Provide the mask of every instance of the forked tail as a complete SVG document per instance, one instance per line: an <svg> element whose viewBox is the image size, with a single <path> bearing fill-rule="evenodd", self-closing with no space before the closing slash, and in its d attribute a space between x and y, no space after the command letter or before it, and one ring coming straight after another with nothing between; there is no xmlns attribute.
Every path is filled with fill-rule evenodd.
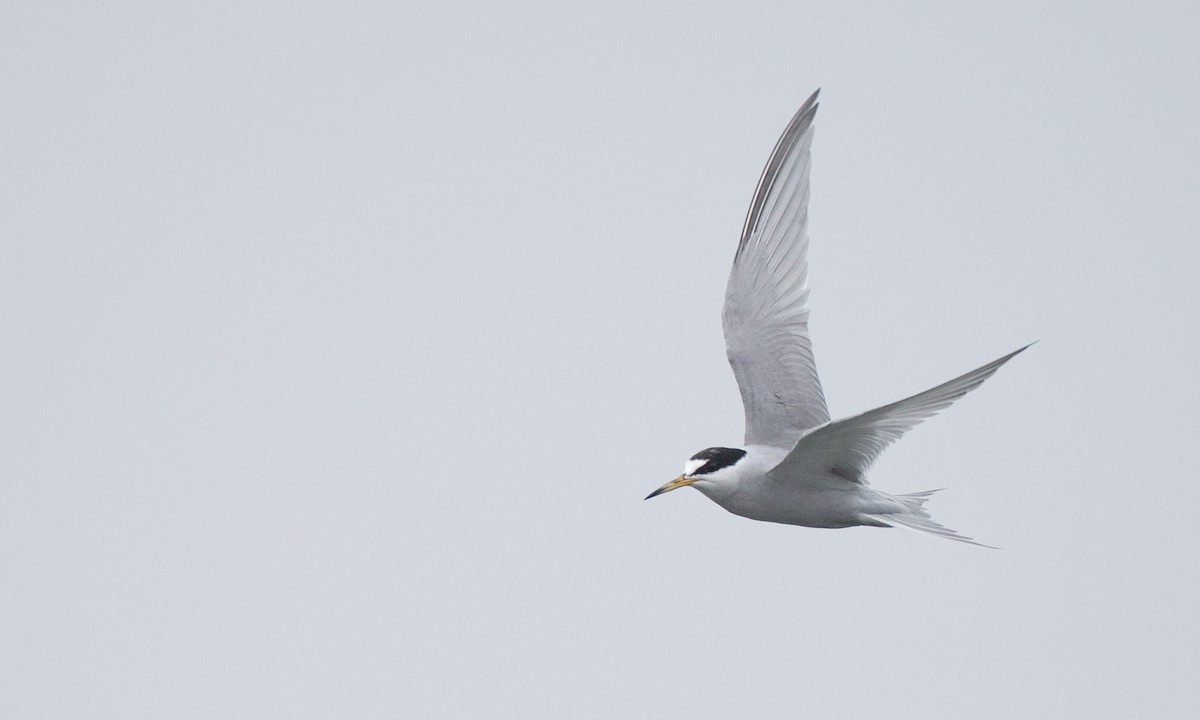
<svg viewBox="0 0 1200 720"><path fill-rule="evenodd" d="M905 529L924 534L993 549L999 549L979 542L973 539L941 525L932 519L929 513L922 506L937 490L926 491L892 496L904 506L904 510L893 513L877 513L865 514L865 517L887 526Z"/></svg>

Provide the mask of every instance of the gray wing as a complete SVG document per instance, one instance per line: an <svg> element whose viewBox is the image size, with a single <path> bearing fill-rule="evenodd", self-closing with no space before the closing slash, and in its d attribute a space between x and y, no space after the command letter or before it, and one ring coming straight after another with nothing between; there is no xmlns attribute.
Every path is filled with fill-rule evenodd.
<svg viewBox="0 0 1200 720"><path fill-rule="evenodd" d="M828 422L830 418L816 369L808 328L807 231L811 146L818 93L814 93L796 113L775 147L762 174L749 209L728 282L722 319L728 358L739 386L745 411L745 443L791 448L804 430Z"/></svg>
<svg viewBox="0 0 1200 720"><path fill-rule="evenodd" d="M1026 346L992 362L924 392L888 405L817 427L801 437L783 461L769 472L770 477L786 480L806 479L812 481L833 476L849 482L866 485L865 474L882 451L919 423L950 406L953 402L979 386L1012 358L1030 346Z"/></svg>

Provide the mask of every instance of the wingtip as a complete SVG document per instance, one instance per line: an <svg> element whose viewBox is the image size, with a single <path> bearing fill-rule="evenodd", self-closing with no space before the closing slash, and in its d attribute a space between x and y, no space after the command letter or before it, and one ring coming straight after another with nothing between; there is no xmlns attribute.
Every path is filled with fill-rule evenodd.
<svg viewBox="0 0 1200 720"><path fill-rule="evenodd" d="M1005 360L1010 359L1022 353L1034 345L1040 342L1040 339L1031 342L1023 346L1012 352L1004 358Z"/></svg>
<svg viewBox="0 0 1200 720"><path fill-rule="evenodd" d="M806 121L810 124L819 106L818 100L821 88L818 88L804 101L794 115L787 129L792 130ZM785 136L789 133L785 130Z"/></svg>
<svg viewBox="0 0 1200 720"><path fill-rule="evenodd" d="M805 101L802 105L800 110L797 114L797 117L801 117L814 115L819 106L819 96L822 88L817 88Z"/></svg>

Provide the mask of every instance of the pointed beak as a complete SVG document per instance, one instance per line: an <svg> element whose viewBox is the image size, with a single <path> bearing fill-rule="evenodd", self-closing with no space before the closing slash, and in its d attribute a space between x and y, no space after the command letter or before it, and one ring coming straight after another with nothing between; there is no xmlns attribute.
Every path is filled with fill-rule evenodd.
<svg viewBox="0 0 1200 720"><path fill-rule="evenodd" d="M649 499L670 491L683 487L689 486L696 482L698 478L694 477L690 478L681 475L675 479L667 483L648 495L645 499Z"/></svg>

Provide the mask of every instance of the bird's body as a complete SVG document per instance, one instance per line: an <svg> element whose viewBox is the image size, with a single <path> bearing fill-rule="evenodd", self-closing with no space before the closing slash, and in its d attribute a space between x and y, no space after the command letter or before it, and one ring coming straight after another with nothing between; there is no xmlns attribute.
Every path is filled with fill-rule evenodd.
<svg viewBox="0 0 1200 720"><path fill-rule="evenodd" d="M745 445L741 448L712 447L696 454L685 465L684 473L648 497L690 485L730 512L750 519L820 528L842 528L860 525L905 528L965 542L974 541L934 522L922 507L932 491L894 495L870 488L864 475L881 451L914 426L977 387L1023 348L941 385L895 403L840 420L831 421L817 374L808 328L807 219L812 122L817 109L815 92L794 116L772 152L751 203L728 282L722 319L728 358L739 385L745 410Z"/></svg>
<svg viewBox="0 0 1200 720"><path fill-rule="evenodd" d="M731 513L755 520L823 528L842 528L861 524L860 514L865 510L880 511L883 507L881 493L859 487L850 487L838 477L829 478L828 482L796 483L772 480L768 473L780 464L787 455L787 450L763 445L752 445L745 448L747 456L721 476L724 482L696 484L698 490Z"/></svg>

